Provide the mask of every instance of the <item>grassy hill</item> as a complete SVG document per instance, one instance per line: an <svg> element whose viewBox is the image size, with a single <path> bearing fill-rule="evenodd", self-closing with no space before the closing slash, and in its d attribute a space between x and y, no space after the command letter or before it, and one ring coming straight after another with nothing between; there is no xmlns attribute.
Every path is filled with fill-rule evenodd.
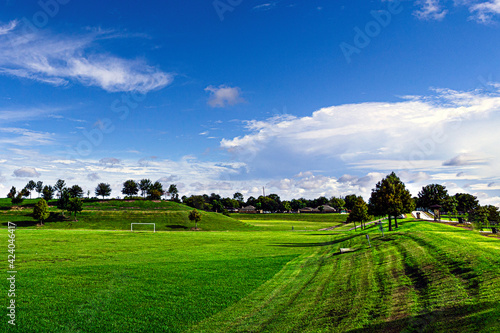
<svg viewBox="0 0 500 333"><path fill-rule="evenodd" d="M130 230L130 223L156 223L156 231L181 231L190 230L196 226L188 219L188 215L192 208L185 205L169 201L127 200L85 200L82 212L77 215L77 222L65 212L67 218L62 218L61 211L55 207L55 200L50 202L51 217L42 228L59 229L90 229L113 230ZM0 225L5 226L8 221L15 222L19 227L36 228L37 221L32 218L33 205L39 200L25 200L22 205L13 207L8 199L0 199ZM202 212L202 219L198 226L202 231L255 230L257 228L218 213ZM134 226L134 230L150 230L153 226Z"/></svg>

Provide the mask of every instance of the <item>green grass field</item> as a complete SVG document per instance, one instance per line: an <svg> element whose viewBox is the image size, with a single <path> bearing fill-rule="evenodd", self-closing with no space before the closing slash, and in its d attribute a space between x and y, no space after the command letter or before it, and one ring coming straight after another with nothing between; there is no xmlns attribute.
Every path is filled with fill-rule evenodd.
<svg viewBox="0 0 500 333"><path fill-rule="evenodd" d="M343 225L347 218L347 215L343 214L232 214L231 217L250 225L256 226L263 230L274 231L289 231L293 229L297 231L317 230L334 226L339 227Z"/></svg>
<svg viewBox="0 0 500 333"><path fill-rule="evenodd" d="M291 232L286 224L301 222L290 220L289 214L260 218L254 217L228 225L242 229L216 232L162 232L158 233L79 229L20 227L16 229L16 327L8 326L5 314L0 330L8 332L309 332L500 332L500 239L483 237L477 232L437 223L402 220L399 230L382 235L376 226L356 231L346 231L344 227L325 232ZM93 208L111 221L101 221L105 227L118 223L113 214L121 207L116 203L96 203ZM317 214L314 221L301 221L312 228L342 221L321 221ZM8 282L2 284L3 305L7 304ZM1 230L6 255L8 234L5 228ZM341 248L352 248L352 252L340 254ZM184 207L176 207L160 203L180 212ZM367 243L366 234L370 235L371 247Z"/></svg>

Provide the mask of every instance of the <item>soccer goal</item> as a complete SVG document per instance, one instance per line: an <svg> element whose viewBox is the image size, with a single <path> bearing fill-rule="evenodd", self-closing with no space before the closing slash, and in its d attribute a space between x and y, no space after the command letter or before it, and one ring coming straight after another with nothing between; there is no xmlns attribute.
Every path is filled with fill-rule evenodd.
<svg viewBox="0 0 500 333"><path fill-rule="evenodd" d="M153 230L154 234L156 232L155 227L155 223L131 223L131 232L134 232L133 228L135 224L136 225L153 225ZM146 230L142 230L140 231L144 231Z"/></svg>

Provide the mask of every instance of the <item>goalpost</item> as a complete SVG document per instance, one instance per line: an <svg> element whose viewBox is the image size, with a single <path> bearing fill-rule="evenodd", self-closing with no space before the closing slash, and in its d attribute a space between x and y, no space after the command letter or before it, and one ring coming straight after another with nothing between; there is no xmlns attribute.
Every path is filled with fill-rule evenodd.
<svg viewBox="0 0 500 333"><path fill-rule="evenodd" d="M155 227L155 223L131 223L131 232L135 231L133 229L133 225L153 225L153 230L154 234L156 232Z"/></svg>

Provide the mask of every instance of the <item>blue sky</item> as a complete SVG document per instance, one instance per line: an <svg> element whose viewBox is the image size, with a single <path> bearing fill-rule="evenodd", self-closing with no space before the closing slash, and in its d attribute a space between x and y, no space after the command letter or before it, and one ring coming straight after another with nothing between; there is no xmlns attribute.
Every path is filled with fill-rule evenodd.
<svg viewBox="0 0 500 333"><path fill-rule="evenodd" d="M423 185L435 183L445 184L451 193L464 192L476 194L483 204L500 204L498 129L500 122L500 0L424 1L282 1L231 0L176 2L90 1L44 0L36 2L3 1L0 13L0 196L4 196L12 185L23 187L30 178L52 184L61 177L69 184L77 183L92 192L98 182L110 182L114 196L120 196L121 183L127 179L148 178L178 184L181 194L207 193L259 195L263 186L285 198L343 195L357 193L368 198L371 189L383 176L395 170L415 196Z"/></svg>

